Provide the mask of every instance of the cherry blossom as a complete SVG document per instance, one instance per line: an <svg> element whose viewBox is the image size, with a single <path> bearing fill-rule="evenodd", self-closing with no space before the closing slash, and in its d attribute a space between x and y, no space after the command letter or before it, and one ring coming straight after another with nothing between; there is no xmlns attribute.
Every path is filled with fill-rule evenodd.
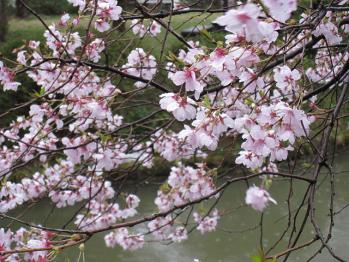
<svg viewBox="0 0 349 262"><path fill-rule="evenodd" d="M5 91L10 90L17 91L17 90L21 83L13 81L14 77L15 77L15 73L13 72L4 65L2 61L0 61L0 84L3 85L3 90Z"/></svg>
<svg viewBox="0 0 349 262"><path fill-rule="evenodd" d="M70 18L70 15L69 14L65 14L62 16L61 17L58 25L62 27L64 27L67 23Z"/></svg>
<svg viewBox="0 0 349 262"><path fill-rule="evenodd" d="M6 58L0 64L0 83L4 91L16 92L21 84L18 79L29 78L36 87L28 90L31 101L14 107L3 115L19 109L21 113L0 127L0 174L3 180L0 189L0 213L5 214L22 206L46 199L56 208L79 207L78 211L71 220L71 226L82 234L71 234L68 230L49 232L39 225L29 224L18 230L0 228L0 251L15 253L6 257L0 257L0 261L46 261L59 242L75 245L100 232L105 232L105 244L111 248L119 246L124 250L136 250L143 247L148 240L166 243L185 241L189 236L191 223L202 234L216 230L220 218L225 213L212 207L209 200L219 200L220 192L234 180L247 180L246 176L240 177L234 173L232 179L213 167L209 157L214 156L224 163L227 159L236 164L248 174L262 179L261 185L247 188L245 203L258 212L263 212L270 202L277 203L269 194L271 182L287 175L278 172L281 162L287 160L292 151L297 152L310 138L315 120L333 114L333 108L324 108L321 90L341 92L349 81L346 71L348 67L349 53L341 48L342 40L347 38L348 27L344 22L348 11L338 10L327 12L305 12L292 16L297 9L297 0L282 1L276 0L250 1L232 8L214 21L226 29L221 38L207 34L209 44L179 37L167 22L166 13L155 13L140 6L134 13L124 12L116 0L67 0L78 9L78 14L65 14L47 26L42 43L32 39L16 50L14 62ZM162 29L170 33L181 42L176 51L158 54L153 48L131 47L127 44L117 59L109 53L111 44L120 45L119 38L122 34L111 29L113 21L125 23L130 20L134 38L158 41ZM138 212L143 199L132 191L132 187L122 188L123 182L128 183L137 171L152 173L159 163L170 170L154 195L154 203L147 214ZM175 14L194 11L183 4L175 1ZM76 25L84 26L86 18L91 18L91 30L77 30ZM28 165L34 169L22 177L18 176ZM16 255L18 249L37 250ZM187 207L193 208L188 218L185 211ZM149 182L144 175L139 186ZM138 45L141 41L129 41ZM308 181L305 175L301 180Z"/></svg>
<svg viewBox="0 0 349 262"><path fill-rule="evenodd" d="M261 167L263 163L263 159L262 157L257 155L253 152L249 151L240 151L239 154L240 156L236 158L236 161L234 161L238 164L242 164L246 166L247 168L254 169Z"/></svg>
<svg viewBox="0 0 349 262"><path fill-rule="evenodd" d="M190 68L188 68L183 71L179 71L174 74L171 78L171 79L175 85L179 86L185 84L185 87L186 91L195 91L195 95L197 99L203 90L203 85L197 80L195 70Z"/></svg>
<svg viewBox="0 0 349 262"><path fill-rule="evenodd" d="M174 232L169 235L169 238L174 242L179 243L183 241L188 239L188 233L185 227L180 226L175 229Z"/></svg>
<svg viewBox="0 0 349 262"><path fill-rule="evenodd" d="M169 111L167 112L172 112L175 118L179 121L183 121L187 119L189 120L195 118L196 112L194 105L196 105L195 101L187 97L183 98L173 93L167 93L161 95L160 105L162 109Z"/></svg>
<svg viewBox="0 0 349 262"><path fill-rule="evenodd" d="M162 130L160 130L153 136L154 150L157 152L164 158L168 161L171 161L183 159L189 159L195 155L199 157L205 158L207 155L202 152L203 151L198 150L190 144L186 142L181 133L167 133Z"/></svg>
<svg viewBox="0 0 349 262"><path fill-rule="evenodd" d="M154 200L160 211L168 210L174 206L177 205L177 206L200 198L207 195L211 194L214 190L215 186L212 179L209 175L205 170L203 166L198 165L199 168L195 169L191 167L187 167L181 166L172 168L170 175L167 182L170 189L168 192L158 191L158 197Z"/></svg>
<svg viewBox="0 0 349 262"><path fill-rule="evenodd" d="M133 19L131 25L132 30L135 35L139 35L139 37L144 37L147 32L147 30L146 26L137 19Z"/></svg>
<svg viewBox="0 0 349 262"><path fill-rule="evenodd" d="M212 214L204 216L204 217L199 214L195 212L193 215L195 222L198 224L197 229L198 230L203 234L207 232L211 232L215 230L217 226L219 218L220 218L217 208L212 211Z"/></svg>
<svg viewBox="0 0 349 262"><path fill-rule="evenodd" d="M245 68L247 69L239 76L240 80L240 82L243 82L244 86L245 87L247 92L251 93L255 93L256 91L263 90L263 89L265 85L263 78L257 76L253 70L249 68Z"/></svg>
<svg viewBox="0 0 349 262"><path fill-rule="evenodd" d="M297 84L296 83L301 77L299 71L295 69L291 70L287 65L274 69L274 80L276 81L276 85L280 90L283 94L287 95L291 94L296 91Z"/></svg>
<svg viewBox="0 0 349 262"><path fill-rule="evenodd" d="M339 44L342 40L342 36L341 38L338 33L338 28L331 22L326 22L328 23L323 23L319 24L315 31L314 30L313 34L318 37L322 35L323 36L324 36L328 44L331 45Z"/></svg>
<svg viewBox="0 0 349 262"><path fill-rule="evenodd" d="M328 76L330 71L332 71L331 74L335 73L336 74L342 70L344 63L348 60L349 54L347 52L335 54L330 57L329 52L325 50L321 50L316 54L315 61L315 66L313 67L309 67L306 72L307 77L314 83L321 83L323 84L328 82L329 81L329 77ZM344 83L339 83L340 85ZM334 67L331 66L334 65Z"/></svg>
<svg viewBox="0 0 349 262"><path fill-rule="evenodd" d="M264 211L268 204L268 202L273 202L271 203L277 204L275 200L271 197L267 191L261 188L254 185L247 190L245 200L246 204L251 205L251 207L257 211L262 212Z"/></svg>
<svg viewBox="0 0 349 262"><path fill-rule="evenodd" d="M78 6L80 11L82 11L85 7L86 5L86 1L84 0L66 0L69 2L74 6Z"/></svg>
<svg viewBox="0 0 349 262"><path fill-rule="evenodd" d="M1 228L0 231L0 249L1 251L6 250L10 250L11 248L11 244L13 240L13 233L9 230L5 231L5 229ZM1 255L0 258L1 260Z"/></svg>
<svg viewBox="0 0 349 262"><path fill-rule="evenodd" d="M88 45L86 49L86 52L89 59L90 60L96 63L100 60L101 57L100 54L105 48L105 44L103 40L101 39L96 39Z"/></svg>
<svg viewBox="0 0 349 262"><path fill-rule="evenodd" d="M297 0L263 0L263 2L268 8L272 17L281 22L284 22L289 19L292 12L296 10L297 10Z"/></svg>
<svg viewBox="0 0 349 262"><path fill-rule="evenodd" d="M127 229L128 228L120 228L108 234L105 238L106 245L109 247L114 247L117 245L116 244L121 246L124 250L132 250L130 251L136 250L143 247L144 243L144 237L141 235L130 235Z"/></svg>
<svg viewBox="0 0 349 262"><path fill-rule="evenodd" d="M96 13L97 17L99 17L95 22L95 28L100 32L104 32L110 29L110 20L115 21L119 20L121 15L122 9L121 7L117 5L117 1L115 0L101 0L97 1L97 6Z"/></svg>
<svg viewBox="0 0 349 262"><path fill-rule="evenodd" d="M98 31L103 33L104 32L108 31L110 28L111 27L109 23L106 19L100 19L102 18L98 19L97 19L95 23L95 27Z"/></svg>
<svg viewBox="0 0 349 262"><path fill-rule="evenodd" d="M273 133L269 132L267 132L260 127L261 126L255 125L257 126L253 126L249 134L250 135L246 135L242 136L247 140L240 146L244 149L248 151L254 152L256 155L265 157L269 155L271 151L271 149L275 147L276 146L276 142L274 136L273 138Z"/></svg>
<svg viewBox="0 0 349 262"><path fill-rule="evenodd" d="M157 65L156 61L154 56L150 55L147 55L143 49L141 48L137 48L130 53L127 59L128 63L123 66L123 71L128 74L138 77L140 77L146 80L151 80L155 75L157 71L156 67ZM142 87L146 86L146 84L138 81L134 84L138 87Z"/></svg>
<svg viewBox="0 0 349 262"><path fill-rule="evenodd" d="M27 253L24 255L24 259L27 261L45 261L45 259L47 255L47 251L36 251L38 252ZM36 240L32 239L28 241L27 246L29 249L44 248L49 247L49 244L44 241Z"/></svg>
<svg viewBox="0 0 349 262"><path fill-rule="evenodd" d="M225 15L220 17L215 20L216 23L222 26L226 26L226 30L227 30L233 33L237 33L244 32L247 41L257 42L263 39L264 37L263 33L260 28L258 17L260 16L261 12L258 6L253 4L249 3L242 6L235 10L228 11Z"/></svg>
<svg viewBox="0 0 349 262"><path fill-rule="evenodd" d="M149 31L152 36L157 36L160 32L161 34L161 26L158 22L154 21L153 21L150 26L149 29Z"/></svg>

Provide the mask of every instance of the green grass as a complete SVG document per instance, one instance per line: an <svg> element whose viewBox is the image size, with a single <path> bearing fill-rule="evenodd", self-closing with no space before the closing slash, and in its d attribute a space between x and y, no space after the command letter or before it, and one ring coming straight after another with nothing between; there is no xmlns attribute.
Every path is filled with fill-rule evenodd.
<svg viewBox="0 0 349 262"><path fill-rule="evenodd" d="M161 54L161 50L164 46L164 51L162 57L163 64L169 51L174 53L185 46L177 38L170 33L166 35L165 29L156 37L147 36L142 39L136 38L129 29L132 22L128 21L126 27L126 32L122 32L114 31L109 37L108 42L112 43L108 48L109 63L114 64L121 55L121 59L118 65L122 65L130 51L137 47L141 47L147 52L153 54L159 61ZM25 19L10 18L9 23L9 30L6 42L0 44L0 52L2 56L15 61L16 55L13 50L22 46L30 40L38 40L44 43L45 39L43 35L45 28L35 17L29 17ZM40 89L33 82L23 75L17 78L23 85L18 92L4 92L0 91L0 102L2 106L0 109L0 113L23 102L28 101L29 97L29 93ZM173 17L170 25L179 33L184 29L190 28L199 24L207 24L218 16L214 15L187 14ZM125 122L130 122L144 117L154 111L154 107L150 106L146 106L127 110L121 110L117 112L125 117ZM158 91L151 90L147 90L135 98L137 99L158 101ZM124 90L134 89L132 81L116 77L115 83ZM6 119L2 119L0 126L6 125L17 116L27 114L26 109L22 111L16 111ZM170 88L173 84L170 84L165 71L160 71L156 80L162 84L166 85ZM156 163L157 174L161 174L168 173L169 165L164 165L162 160L162 164ZM43 16L44 21L49 25L58 21L60 16ZM17 178L23 177L28 173L32 174L33 170L30 168L16 173ZM193 40L207 43L207 46L211 44L203 35L197 35ZM87 21L82 21L78 29L82 36L84 36L84 31ZM134 132L145 132L141 129ZM99 33L94 31L95 34L103 36ZM168 23L167 18L163 22ZM162 165L164 168L157 168ZM41 50L45 53L45 48ZM146 172L143 168L141 172ZM164 117L168 116L164 113ZM105 60L100 63L105 63Z"/></svg>
<svg viewBox="0 0 349 262"><path fill-rule="evenodd" d="M125 33L115 30L110 33L107 40L108 44L107 54L109 63L119 66L123 65L130 51L138 47L142 47L145 51L154 55L159 63L165 64L166 58L170 51L174 53L185 46L175 36L170 33L166 34L165 29L156 37L147 36L141 39L135 36L130 29L131 21L127 21ZM22 47L30 40L38 40L44 43L45 41L43 34L46 29L42 23L35 17L30 16L24 19L20 19L12 17L9 21L9 30L6 41L0 44L0 59L10 63L4 58L16 61L16 54L12 50ZM29 79L24 75L20 75L17 80L23 84L19 92L4 92L0 91L0 102L2 106L0 109L0 113L7 111L8 109L28 100L29 98L28 94L31 94L40 89ZM179 33L184 29L190 28L196 25L210 23L218 16L205 14L193 13L171 17L171 27ZM126 120L130 121L141 118L145 116L152 111L152 107L142 107L126 113ZM114 82L124 90L134 89L132 81L116 77ZM165 85L170 85L166 71L160 70L157 76L157 81ZM59 21L60 16L41 16L46 24L50 25ZM153 91L145 91L142 95L141 99L153 99L159 95ZM16 112L2 122L1 126L8 124L17 115L24 115L26 111L21 112ZM87 20L82 20L80 25L77 29L82 37L84 37ZM192 39L213 46L203 35L198 35ZM106 59L104 56L100 63L106 63ZM98 36L104 36L103 34L93 31ZM162 20L167 24L169 18ZM46 48L41 51L45 52ZM161 52L162 48L165 51Z"/></svg>
<svg viewBox="0 0 349 262"><path fill-rule="evenodd" d="M9 22L9 30L6 39L5 43L0 43L0 51L4 57L10 57L12 60L16 56L11 52L16 48L22 46L26 41L31 40L38 40L43 41L44 37L43 38L44 27L38 20L33 17L23 19L19 19L11 18ZM60 19L57 17L43 17L45 21L49 24Z"/></svg>
<svg viewBox="0 0 349 262"><path fill-rule="evenodd" d="M21 46L28 40L38 40L43 41L44 39L43 35L45 28L37 18L31 16L24 19L11 18L9 22L9 30L6 41L4 43L0 43L0 52L4 55L14 57L12 50ZM134 35L128 30L130 26L130 22L127 22L126 28L128 32L122 33L116 31L111 34L111 39L115 41L111 45L111 49L122 49L132 41L134 43L131 47L136 46L141 47L157 56L160 56L160 50L166 38L166 42L164 45L167 51L179 48L182 44L171 34L166 35L164 28L162 31L157 37L153 38L149 36L142 39L131 40L135 39ZM200 24L205 24L211 22L218 15L205 15L194 13L192 14L185 14L172 17L171 26L178 32L184 29ZM49 25L59 20L59 16L42 16L43 20ZM83 29L86 24L87 23L83 21L81 26L77 29L83 33ZM168 23L168 19L164 19L164 23Z"/></svg>

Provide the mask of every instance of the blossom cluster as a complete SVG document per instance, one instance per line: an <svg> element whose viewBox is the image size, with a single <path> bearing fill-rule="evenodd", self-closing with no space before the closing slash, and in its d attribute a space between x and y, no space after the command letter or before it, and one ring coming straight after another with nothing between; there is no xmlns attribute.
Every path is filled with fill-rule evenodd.
<svg viewBox="0 0 349 262"><path fill-rule="evenodd" d="M52 246L52 242L56 234L48 231L44 231L34 228L32 230L28 230L22 227L15 232L12 232L10 229L6 230L2 228L0 230L0 251L11 251L12 246L16 249L21 249L25 248L30 249L42 249L42 251L30 252L25 253L23 257L24 261L47 261L48 251L46 250ZM8 256L4 256L0 255L0 260L12 262L21 261L20 255L15 253Z"/></svg>
<svg viewBox="0 0 349 262"><path fill-rule="evenodd" d="M297 7L297 0L274 0L250 1L226 12L214 21L228 32L223 41L212 41L215 47L206 47L198 42L188 41L186 48L168 56L165 63L149 51L139 47L125 52L125 60L105 61L103 54L108 48L108 35L112 22L123 19L122 9L115 0L67 0L79 9L77 18L64 13L57 24L50 24L44 34L44 43L32 40L17 50L16 68L12 68L0 60L0 81L3 91L17 91L21 84L16 81L16 72L24 74L36 84L37 89L29 91L33 97L30 103L21 105L27 110L8 125L0 127L0 175L3 180L0 187L0 213L6 213L26 203L48 198L58 209L82 203L82 209L74 216L73 223L78 230L91 233L109 231L105 238L107 247L121 246L125 251L142 248L150 235L158 241L181 242L188 238L188 225L192 223L199 232L204 233L214 231L222 214L213 208L204 213L195 209L184 224L173 211L219 196L219 181L214 170L210 170L205 163L197 164L229 141L237 151L234 162L252 173L278 173L278 162L286 160L302 138L308 137L315 117L307 112L308 104L302 98L311 92L310 85L325 84L331 81L329 76L337 75L347 68L349 57L348 51L332 53L330 48L337 48L347 36L349 26L338 20L348 15L344 10L339 17L333 12L327 12L313 28L309 26L319 14L302 14L298 26L305 29L295 37L287 38L288 22ZM131 175L138 166L150 168L157 157L173 163L168 178L158 191L154 203L159 215L139 221L147 222L146 227L133 229L117 224L136 216L141 199L135 195L116 192L111 178L116 174L123 178L126 171ZM0 252L22 248L43 250L25 253L24 261L46 261L47 250L54 247L53 238L65 241L63 237L35 226L14 232L0 228ZM162 93L151 93L156 100L153 104L141 97L142 103L156 107L158 111L132 123L122 107L128 109L128 102L138 95L162 85L155 83L160 69L166 71ZM245 204L262 213L270 202L277 204L268 191L265 181L275 176L264 176L261 186L254 185L246 190ZM131 28L134 34L141 38L148 34L158 36L163 25L156 20L146 21L132 20ZM304 61L297 58L309 41L313 41L316 52L313 64L304 68L297 66ZM42 167L33 173L22 178L15 177L16 170L31 163ZM82 35L75 27L87 16L91 18L90 24L98 31L88 29L87 35ZM115 75L134 81L134 87L124 88L123 81L116 81ZM18 261L21 256L14 254L6 257L0 256L0 261ZM290 58L279 54L284 50L291 53ZM310 102L310 109L316 108L314 97ZM174 10L182 10L180 5L176 0ZM348 77L344 75L340 85L348 81ZM289 46L279 46L287 40Z"/></svg>
<svg viewBox="0 0 349 262"><path fill-rule="evenodd" d="M172 167L167 183L162 190L160 189L157 194L157 198L155 199L155 203L160 211L167 211L173 208L173 207L182 205L196 200L209 195L215 190L215 186L212 175L205 171L205 167L199 164L197 169L187 166Z"/></svg>
<svg viewBox="0 0 349 262"><path fill-rule="evenodd" d="M135 86L140 87L144 87L147 85L147 81L148 81L152 80L155 75L157 71L157 65L155 57L151 55L146 53L142 48L137 48L134 50L128 55L127 62L122 68L123 68L123 72L133 76L138 77L144 80L143 82L139 81L135 82Z"/></svg>
<svg viewBox="0 0 349 262"><path fill-rule="evenodd" d="M161 31L161 26L158 22L154 21L151 22L149 26L146 26L143 22L138 20L139 19L133 19L131 24L132 32L136 35L140 37L144 37L149 31L150 36L154 37L158 35Z"/></svg>
<svg viewBox="0 0 349 262"><path fill-rule="evenodd" d="M96 29L100 32L104 32L110 29L110 25L111 21L116 21L121 18L122 8L118 4L117 0L100 0L96 1L76 0L68 0L72 5L79 8L79 15L81 16L90 12L95 13L97 17L94 23Z"/></svg>
<svg viewBox="0 0 349 262"><path fill-rule="evenodd" d="M18 82L13 81L15 74L15 73L5 66L1 60L0 63L0 83L3 87L4 92L5 91L10 90L17 91L18 87L19 85L20 87L20 83Z"/></svg>

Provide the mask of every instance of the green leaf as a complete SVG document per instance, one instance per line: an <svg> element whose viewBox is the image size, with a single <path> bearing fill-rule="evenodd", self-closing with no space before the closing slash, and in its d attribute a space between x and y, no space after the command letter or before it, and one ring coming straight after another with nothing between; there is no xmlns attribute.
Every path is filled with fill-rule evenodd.
<svg viewBox="0 0 349 262"><path fill-rule="evenodd" d="M167 57L168 60L171 61L175 62L177 59L176 55L172 52L170 50L169 53Z"/></svg>
<svg viewBox="0 0 349 262"><path fill-rule="evenodd" d="M43 96L44 95L46 90L45 89L44 87L41 87L40 92L39 91L40 96Z"/></svg>
<svg viewBox="0 0 349 262"><path fill-rule="evenodd" d="M200 34L201 34L208 39L213 42L215 42L215 40L212 36L210 32L206 29L202 29L201 31L200 29Z"/></svg>
<svg viewBox="0 0 349 262"><path fill-rule="evenodd" d="M305 168L309 168L313 165L310 163L306 162L301 165Z"/></svg>
<svg viewBox="0 0 349 262"><path fill-rule="evenodd" d="M250 98L246 98L244 101L244 103L249 106L250 106L255 102Z"/></svg>
<svg viewBox="0 0 349 262"><path fill-rule="evenodd" d="M252 257L252 261L255 262L263 262L263 256L259 255L256 255Z"/></svg>
<svg viewBox="0 0 349 262"><path fill-rule="evenodd" d="M267 191L268 190L271 188L273 180L272 182L272 179L269 178L265 176L264 180L263 181L264 187Z"/></svg>
<svg viewBox="0 0 349 262"><path fill-rule="evenodd" d="M101 133L103 134L100 134L100 136L102 143L107 144L107 142L111 140L112 139L111 135L105 134Z"/></svg>
<svg viewBox="0 0 349 262"><path fill-rule="evenodd" d="M277 262L276 258L268 259L267 261L264 256L265 255L255 255L257 256L253 256L252 259L253 262Z"/></svg>
<svg viewBox="0 0 349 262"><path fill-rule="evenodd" d="M177 57L173 52L169 51L169 53L167 57L166 55L167 60L168 60L182 67L186 66L185 65L185 62Z"/></svg>
<svg viewBox="0 0 349 262"><path fill-rule="evenodd" d="M220 48L224 48L224 42L220 41L217 42L217 47Z"/></svg>
<svg viewBox="0 0 349 262"><path fill-rule="evenodd" d="M205 95L203 101L203 106L209 109L211 108L211 103L209 98L208 95Z"/></svg>
<svg viewBox="0 0 349 262"><path fill-rule="evenodd" d="M253 262L277 262L276 258L268 259L266 257L263 251L261 250L260 250L258 255L252 256L251 258Z"/></svg>
<svg viewBox="0 0 349 262"><path fill-rule="evenodd" d="M170 191L171 189L168 183L166 182L160 186L160 190L165 193Z"/></svg>
<svg viewBox="0 0 349 262"><path fill-rule="evenodd" d="M45 88L43 87L42 86L39 92L35 92L33 93L33 97L42 97L45 93Z"/></svg>
<svg viewBox="0 0 349 262"><path fill-rule="evenodd" d="M208 172L208 175L212 177L216 177L218 174L218 168L212 168L214 169L210 169Z"/></svg>

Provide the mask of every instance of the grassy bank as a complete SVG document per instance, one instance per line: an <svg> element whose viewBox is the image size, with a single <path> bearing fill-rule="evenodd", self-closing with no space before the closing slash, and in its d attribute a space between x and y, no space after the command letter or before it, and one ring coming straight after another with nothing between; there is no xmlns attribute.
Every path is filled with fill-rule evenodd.
<svg viewBox="0 0 349 262"><path fill-rule="evenodd" d="M104 54L102 63L106 62L106 56L110 64L116 64L121 66L125 61L130 51L138 47L142 47L145 51L154 55L158 61L164 62L166 56L170 51L176 53L178 49L183 47L183 44L171 34L166 34L165 29L156 37L147 36L143 38L135 37L129 29L131 25L131 21L127 21L125 32L114 30L107 36L108 47L108 51ZM6 41L0 44L0 60L7 58L15 60L17 55L12 51L22 46L30 40L34 40L45 41L43 35L45 28L41 22L32 15L24 19L19 19L14 17L10 18L9 25L9 30ZM28 78L23 75L18 77L18 81L22 83L22 86L18 92L4 92L0 91L0 102L2 106L0 109L0 114L15 106L28 100L29 96L40 89ZM175 16L171 18L171 27L178 32L184 29L190 28L196 25L211 23L218 15L192 13L194 14L186 14ZM60 16L41 16L46 24L50 25L59 21ZM117 83L122 85L127 90L133 88L133 82L125 79L118 79ZM147 114L147 110L141 110L133 115L129 115L131 119L136 119ZM80 25L77 29L84 37L86 25L88 21L82 20ZM167 79L166 72L160 71L158 75L158 81L166 83ZM23 111L9 116L1 125L7 125L16 115L26 113ZM205 36L200 35L193 39L210 44ZM169 19L162 20L167 24ZM102 34L94 32L97 36ZM46 48L41 50L46 53Z"/></svg>

